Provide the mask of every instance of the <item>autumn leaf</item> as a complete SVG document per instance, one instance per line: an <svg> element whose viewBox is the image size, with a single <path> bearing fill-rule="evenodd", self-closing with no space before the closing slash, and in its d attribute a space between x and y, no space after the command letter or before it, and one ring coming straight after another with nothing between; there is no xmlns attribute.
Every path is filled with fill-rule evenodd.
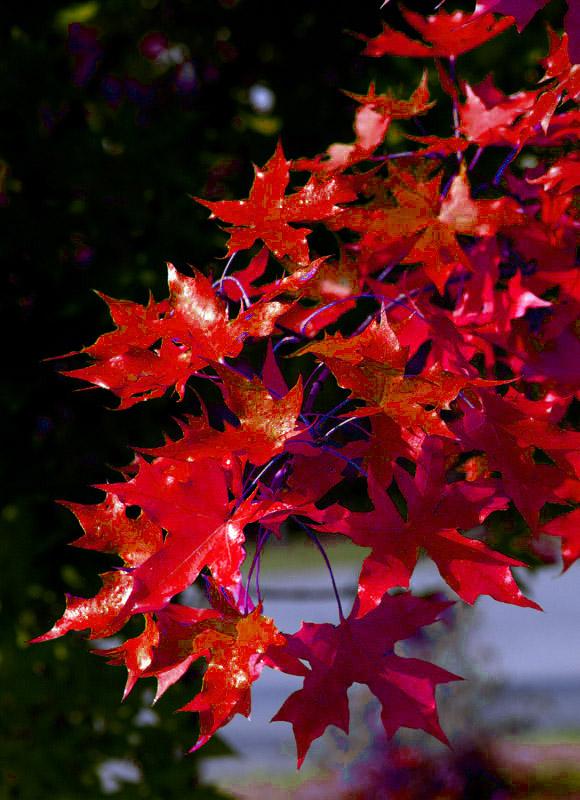
<svg viewBox="0 0 580 800"><path fill-rule="evenodd" d="M216 217L234 225L227 230L230 235L228 255L251 247L257 239L262 239L274 255L279 258L288 255L299 265L309 264L309 248L305 237L311 231L306 228L293 228L290 223L315 222L331 216L337 211L338 204L354 200L358 196L350 187L348 179L339 176L323 180L313 176L299 192L285 196L285 191L289 182L289 168L279 141L275 153L262 169L255 168L255 178L248 200L215 202L194 198L198 202L210 209L212 218Z"/></svg>
<svg viewBox="0 0 580 800"><path fill-rule="evenodd" d="M408 359L408 348L402 348L382 309L380 322L372 322L360 335L345 339L339 334L305 346L296 355L313 352L323 361L332 372L340 386L351 391L353 397L365 400L367 405L350 413L354 417L382 413L394 420L402 428L419 428L428 433L451 437L455 436L439 416L439 410L448 407L462 389L469 385L476 386L490 386L499 383L442 371L436 366L420 375L406 375L405 370Z"/></svg>
<svg viewBox="0 0 580 800"><path fill-rule="evenodd" d="M451 604L446 602L430 602L404 594L396 596L385 595L378 606L363 616L359 616L357 602L348 618L341 620L340 625L304 623L297 633L289 637L283 649L296 659L310 662L310 668L304 678L303 688L291 694L271 721L286 721L292 724L297 745L298 767L302 764L312 742L324 733L328 725L336 725L348 734L349 716L347 689L355 682L366 684L382 705L381 717L388 738L392 737L399 727L420 728L447 744L447 740L438 722L435 695L436 684L462 679L440 668L417 659L401 658L393 653L394 642L410 637L422 627L434 623Z"/></svg>
<svg viewBox="0 0 580 800"><path fill-rule="evenodd" d="M192 462L199 459L225 457L237 454L257 464L262 464L282 451L286 441L301 434L304 426L297 423L302 403L302 383L300 377L295 387L282 398L275 399L259 378L255 376L251 381L239 374L217 363L210 364L220 377L228 406L238 419L239 425L235 426L225 421L226 431L221 432L209 426L206 414L200 418L188 417L186 422L178 421L183 434L182 438L158 448L137 448L140 453L166 458Z"/></svg>
<svg viewBox="0 0 580 800"><path fill-rule="evenodd" d="M46 641L59 637L72 630L79 631L90 629L90 639L109 637L118 632L132 614L129 604L134 588L132 570L144 563L164 546L161 527L155 524L142 513L134 520L126 516L126 506L117 495L109 492L102 504L86 505L61 501L63 505L73 512L84 529L84 535L71 544L78 547L119 555L128 569L109 572L101 575L103 586L96 596L88 599L66 595L66 610L51 630L33 641Z"/></svg>
<svg viewBox="0 0 580 800"><path fill-rule="evenodd" d="M498 35L513 24L511 19L495 20L491 13L468 15L460 11L450 14L442 11L426 17L401 7L402 13L409 25L421 35L427 44L411 39L404 34L394 30L383 22L383 33L374 39L361 35L356 35L368 44L363 54L377 57L387 54L397 56L424 57L454 57L470 51Z"/></svg>
<svg viewBox="0 0 580 800"><path fill-rule="evenodd" d="M214 577L226 586L237 587L241 581L240 566L245 557L243 528L247 520L254 518L250 501L240 504L234 511L229 501L225 471L219 462L209 458L188 462L159 458L151 464L138 456L138 472L132 479L122 483L101 485L97 487L114 493L126 504L139 506L150 520L167 531L162 548L131 572L134 583L128 609L131 614L157 610L164 607L174 596L192 584L206 564L211 564Z"/></svg>
<svg viewBox="0 0 580 800"><path fill-rule="evenodd" d="M146 625L142 634L118 647L98 651L112 664L125 665L129 673L125 697L139 678L156 677L158 686L154 703L160 698L167 688L181 678L193 662L203 656L207 662L201 690L181 711L198 711L200 716L200 732L198 740L192 750L197 750L237 713L249 716L251 705L251 685L260 676L264 663L263 657L270 646L279 646L285 642L285 637L278 632L271 619L262 616L260 606L247 614L241 613L228 595L224 594L220 610L201 610L170 604L155 615L146 614Z"/></svg>
<svg viewBox="0 0 580 800"><path fill-rule="evenodd" d="M408 100L400 100L390 91L377 95L374 82L372 82L366 95L355 94L344 90L344 93L362 105L355 113L354 128L357 140L351 144L335 143L329 147L327 153L312 159L298 159L292 162L292 170L309 170L321 176L328 176L368 159L383 142L392 119L407 119L426 112L435 105L435 101L429 103L429 93L427 85L427 71L424 71L421 81Z"/></svg>
<svg viewBox="0 0 580 800"><path fill-rule="evenodd" d="M272 297L285 291L287 282L292 287L304 283L317 269L317 263L280 283L269 294L231 320L224 302L216 294L209 280L195 269L193 278L180 274L172 264L168 264L169 299L156 303L151 299L146 307L135 303L104 298L110 307L116 330L103 335L91 346L83 349L81 353L89 356L97 362L85 368L62 372L67 376L78 378L115 393L121 399L120 410L148 399L161 396L173 385L182 399L187 380L198 371L207 367L209 361L220 361L224 356L235 357L241 352L247 337L267 337L273 330L277 319L293 304L272 301Z"/></svg>
<svg viewBox="0 0 580 800"><path fill-rule="evenodd" d="M441 173L430 178L408 169L389 164L389 178L378 185L368 185L368 191L376 193L374 199L363 206L354 205L344 209L326 224L333 228L347 228L362 235L357 246L362 252L384 250L395 260L405 263L420 263L441 294L455 268L461 266L470 271L472 267L468 254L457 238L458 235L474 237L490 237L507 228L512 229L526 223L523 211L516 201L507 197L496 199L472 199L465 163L463 161L458 172L451 181L447 194L441 198Z"/></svg>
<svg viewBox="0 0 580 800"><path fill-rule="evenodd" d="M490 467L501 472L503 490L513 501L532 529L537 530L539 512L546 502L560 502L555 491L565 478L564 473L554 465L534 462L532 444L523 447L517 442L518 432L517 422L524 417L516 408L497 394L481 389L477 399L472 395L467 403L464 399L458 400L462 410L462 417L448 425L460 439L465 450L481 450L486 454ZM517 426L512 430L513 422ZM533 486L533 491L528 490Z"/></svg>
<svg viewBox="0 0 580 800"><path fill-rule="evenodd" d="M493 511L507 508L508 502L497 482L491 479L475 482L446 484L444 473L444 452L442 442L436 437L427 437L423 444L414 479L398 465L393 466L394 475L408 507L406 521L402 518L389 496L371 475L369 479L369 496L374 506L373 512L352 512L345 509L331 509L324 524L315 523L313 527L346 535L359 546L372 548L372 552L364 561L359 580L360 615L379 605L386 589L397 587L407 588L419 556L419 548L423 548L436 564L444 580L466 602L472 604L480 594L488 594L500 601L517 605L538 608L537 604L522 595L510 572L512 566L523 566L522 562L493 551L480 541L461 535L460 531L467 531L480 524Z"/></svg>

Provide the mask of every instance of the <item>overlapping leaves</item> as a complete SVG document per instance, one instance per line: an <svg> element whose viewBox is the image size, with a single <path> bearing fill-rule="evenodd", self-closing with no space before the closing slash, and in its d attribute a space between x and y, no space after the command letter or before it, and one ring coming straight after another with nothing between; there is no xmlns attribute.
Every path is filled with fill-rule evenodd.
<svg viewBox="0 0 580 800"><path fill-rule="evenodd" d="M92 598L68 596L63 617L38 642L85 629L94 640L119 633L132 617L143 616L143 633L105 651L110 662L128 668L127 692L140 677L156 677L159 696L201 658L207 663L201 690L183 710L199 712L199 747L236 713L249 715L251 686L266 665L304 678L304 686L285 702L274 719L293 724L301 764L311 744L331 723L348 731L348 687L365 682L382 703L382 721L389 737L401 726L420 728L446 742L436 716L435 687L457 677L427 663L394 655L394 644L439 619L448 605L388 591L407 588L421 552L432 558L449 587L468 604L483 594L522 607L539 608L520 591L510 569L526 562L491 548L471 532L499 511L518 510L532 538L544 533L560 539L565 568L579 557L580 445L575 403L580 399L580 285L576 253L580 240L578 159L567 143L578 140L580 111L562 105L580 100L575 15L571 4L563 36L548 31L549 50L537 88L507 96L488 78L475 86L454 78L454 60L515 24L520 31L545 2L522 3L480 2L472 14L439 12L429 18L403 11L422 42L385 26L382 35L366 40L366 54L438 58L436 73L455 110L447 136L408 136L416 151L386 153L385 141L390 122L429 113L428 72L406 101L371 84L366 95L349 93L357 103L354 143L335 143L320 157L287 161L280 142L243 200L199 201L228 226L228 254L237 258L214 283L198 270L187 276L169 265L169 298L144 305L106 298L116 328L82 351L92 363L64 373L115 393L123 409L174 389L188 409L178 421L182 435L156 448L141 448L118 482L99 484L106 498L95 506L66 503L85 531L74 545L117 555L124 565L102 575L103 588ZM259 571L261 552L291 517L308 530L323 550L326 534L340 534L372 552L362 562L356 602L347 618L338 599L339 625L305 623L296 634L281 633L262 611L268 601L250 581ZM487 183L475 186L474 167L487 148L507 149L505 161ZM223 395L222 415L210 415L198 379L194 407L188 404L190 377L205 378ZM340 488L364 477L370 510L349 509ZM336 237L336 253L321 258L307 239L316 223ZM205 580L210 608L191 608L179 602L185 589ZM311 173L301 187L289 191L292 170ZM533 168L515 160L527 147L534 147ZM246 563L246 536L256 540L256 558Z"/></svg>

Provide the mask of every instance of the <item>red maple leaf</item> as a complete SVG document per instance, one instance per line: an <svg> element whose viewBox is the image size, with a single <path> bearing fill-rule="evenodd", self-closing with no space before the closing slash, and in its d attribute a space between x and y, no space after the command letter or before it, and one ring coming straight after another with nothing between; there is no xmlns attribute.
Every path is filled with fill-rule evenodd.
<svg viewBox="0 0 580 800"><path fill-rule="evenodd" d="M429 93L427 85L427 71L424 71L421 81L408 100L398 100L391 91L377 95L373 81L366 96L345 91L344 93L361 104L361 108L356 110L354 125L356 140L351 144L336 143L330 146L325 154L312 159L297 159L292 164L293 170L310 170L316 174L330 175L369 158L383 141L392 119L407 119L424 113L434 106L435 102L429 102Z"/></svg>
<svg viewBox="0 0 580 800"><path fill-rule="evenodd" d="M85 368L62 372L68 376L78 378L111 391L121 398L119 409L127 408L138 402L163 395L174 384L181 399L188 379L211 361L220 361L224 356L235 357L240 353L246 337L266 337L273 331L277 318L291 307L291 303L272 301L272 296L305 284L317 268L319 262L314 262L309 268L278 282L266 296L230 321L226 305L216 294L209 280L197 270L192 278L179 273L172 264L168 264L169 299L156 303L151 297L147 307L128 301L119 301L102 296L110 307L116 330L100 337L95 344L80 351L97 362Z"/></svg>
<svg viewBox="0 0 580 800"><path fill-rule="evenodd" d="M70 630L91 630L90 638L103 638L119 631L132 615L162 609L171 598L192 584L205 564L211 564L213 577L238 592L241 582L240 566L245 557L243 527L255 518L258 508L248 499L232 511L228 498L225 473L217 461L202 458L193 463L158 459L152 464L139 457L137 475L125 483L101 485L108 495L104 503L94 506L69 505L85 528L87 534L79 540L80 546L117 553L125 560L125 568L101 575L104 586L94 598L67 597L67 607L62 617L49 632L34 641L45 641L60 636ZM127 519L125 510L128 505L137 505L143 510L136 520ZM162 529L167 532L163 539Z"/></svg>
<svg viewBox="0 0 580 800"><path fill-rule="evenodd" d="M503 382L485 381L475 376L469 377L442 371L437 365L419 375L406 375L405 370L408 360L409 347L401 347L388 321L383 307L380 322L372 322L360 335L344 339L340 334L305 346L298 354L313 352L327 365L341 387L351 390L352 396L366 401L366 407L350 412L351 416L366 416L370 414L382 413L394 420L402 428L421 429L428 433L455 438L439 416L439 410L448 406L466 386L491 386Z"/></svg>
<svg viewBox="0 0 580 800"><path fill-rule="evenodd" d="M262 169L255 168L255 178L248 200L214 202L193 198L211 210L211 218L217 217L234 225L227 230L230 235L228 255L250 247L260 238L279 259L288 254L296 264L305 265L309 263L309 248L305 237L311 231L306 228L294 228L290 223L319 221L332 216L338 210L337 204L352 201L357 197L347 178L338 176L323 180L313 176L299 192L285 196L285 191L289 182L289 168L279 141L275 153Z"/></svg>
<svg viewBox="0 0 580 800"><path fill-rule="evenodd" d="M478 0L475 16L481 14L486 15L491 12L508 16L513 18L520 33L527 25L536 13L547 4L549 0L527 0L523 2L519 0ZM573 64L580 62L580 8L575 0L568 0L568 10L564 18L564 26L570 39L569 54Z"/></svg>
<svg viewBox="0 0 580 800"><path fill-rule="evenodd" d="M141 635L128 641L121 646L99 651L112 664L126 666L129 673L125 697L139 678L156 677L158 685L155 703L167 688L181 678L193 662L203 656L207 661L201 691L179 711L197 711L200 715L200 732L198 740L192 750L197 750L237 713L249 716L251 707L251 685L260 676L264 663L264 655L270 646L281 646L286 641L269 618L262 616L260 605L248 614L243 614L229 595L214 588L214 594L221 594L217 610L201 610L170 604L155 615L147 614L145 629Z"/></svg>
<svg viewBox="0 0 580 800"><path fill-rule="evenodd" d="M532 529L537 530L539 512L546 502L560 502L555 490L562 484L565 474L555 465L536 463L533 457L533 444L522 447L518 440L520 434L517 423L526 418L517 407L497 394L481 389L476 397L470 393L468 402L460 398L459 404L463 413L462 418L448 425L459 438L465 450L480 450L485 452L491 468L501 472L503 490L513 501Z"/></svg>
<svg viewBox="0 0 580 800"><path fill-rule="evenodd" d="M472 604L480 594L488 594L500 601L522 606L540 607L522 595L510 572L511 566L523 566L522 562L493 551L480 541L464 537L459 531L468 531L479 524L493 511L506 508L509 502L494 479L449 484L445 483L445 459L442 441L435 437L427 437L424 441L414 479L397 464L393 468L396 480L408 506L407 519L402 518L391 499L371 475L369 479L369 496L374 506L373 512L351 512L337 507L330 509L324 523L314 525L317 529L343 533L360 546L372 548L372 552L364 561L360 577L358 594L361 615L378 605L387 589L397 587L407 588L419 556L419 548L423 548L436 564L444 580L466 602Z"/></svg>
<svg viewBox="0 0 580 800"><path fill-rule="evenodd" d="M357 246L364 251L376 252L378 248L387 249L393 260L409 263L421 262L426 273L442 295L452 271L460 265L471 271L472 265L465 250L458 241L457 236L490 237L507 228L511 229L524 224L525 217L518 203L511 198L487 199L472 199L465 164L463 161L459 171L454 177L445 198L441 197L441 174L431 177L389 164L389 179L373 184L367 182L367 191L376 195L371 202L362 206L352 206L344 209L326 224L334 229L347 228L361 234L361 239Z"/></svg>
<svg viewBox="0 0 580 800"><path fill-rule="evenodd" d="M383 33L373 39L362 35L354 34L368 44L363 54L371 56L381 56L386 54L398 56L423 57L454 57L474 49L504 31L513 24L511 19L495 20L492 14L476 14L468 15L459 11L451 14L441 11L426 18L418 14L402 8L402 12L407 22L418 31L428 44L411 39L401 32L392 29L383 22Z"/></svg>
<svg viewBox="0 0 580 800"><path fill-rule="evenodd" d="M137 448L139 452L153 456L192 462L198 459L240 455L256 464L262 464L282 451L287 441L301 434L304 426L297 423L302 403L302 382L300 377L294 388L279 399L274 398L259 378L255 377L251 380L218 363L211 363L212 367L220 376L227 405L239 420L239 425L235 426L225 421L226 431L222 432L210 427L204 414L201 418L187 417L187 423L179 422L183 435L182 439L157 448Z"/></svg>
<svg viewBox="0 0 580 800"><path fill-rule="evenodd" d="M162 529L142 513L134 520L126 516L126 505L113 493L108 492L105 500L101 504L87 505L60 501L76 515L84 530L84 535L71 544L78 547L119 555L128 569L109 572L102 574L103 587L95 597L87 599L66 594L66 611L49 632L34 640L40 642L59 637L71 630L81 631L90 628L90 639L101 638L113 635L123 627L132 612L129 604L134 586L132 570L143 564L163 547Z"/></svg>
<svg viewBox="0 0 580 800"><path fill-rule="evenodd" d="M399 657L393 653L394 642L411 637L417 630L438 620L443 612L452 604L447 602L431 602L405 594L392 597L386 594L379 605L361 618L356 601L349 618L341 620L340 625L304 623L297 633L289 637L283 648L296 661L309 661L310 667L304 676L304 686L288 698L271 721L286 721L292 724L297 745L298 763L300 767L312 742L324 733L328 725L335 725L348 733L349 715L347 690L354 682L366 684L382 705L382 719L388 738L392 737L399 727L421 728L447 744L447 740L438 722L435 698L435 685L462 679L441 668L417 659ZM274 647L267 656L270 665L284 669L283 661L277 659ZM305 674L296 670L292 674Z"/></svg>
<svg viewBox="0 0 580 800"><path fill-rule="evenodd" d="M208 458L187 462L157 457L151 465L144 458L138 458L139 471L131 480L123 483L101 485L96 487L115 493L125 504L139 506L150 520L167 531L162 548L130 573L135 586L130 598L131 613L141 613L162 608L170 599L193 583L205 565L211 565L213 576L225 586L236 587L241 583L240 567L245 557L243 528L247 521L253 519L254 511L249 501L240 505L232 512L232 504L228 499L226 476L220 462Z"/></svg>

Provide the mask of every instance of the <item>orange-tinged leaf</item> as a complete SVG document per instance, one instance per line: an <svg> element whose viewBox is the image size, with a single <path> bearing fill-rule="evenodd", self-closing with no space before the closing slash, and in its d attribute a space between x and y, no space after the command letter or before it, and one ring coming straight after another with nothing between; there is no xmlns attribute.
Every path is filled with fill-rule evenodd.
<svg viewBox="0 0 580 800"><path fill-rule="evenodd" d="M201 690L181 711L197 711L200 715L200 735L193 751L205 744L218 729L224 725L237 713L249 716L251 705L250 692L252 683L259 677L264 665L264 656L270 647L283 645L286 639L277 629L270 618L264 617L259 606L248 614L242 613L227 593L221 593L219 609L201 610L170 604L155 616L146 615L146 625L142 634L121 646L99 652L113 664L126 664L129 674L126 695L139 678L155 676L158 683L156 701L168 687L180 679L194 661L201 657L207 658L207 665Z"/></svg>
<svg viewBox="0 0 580 800"><path fill-rule="evenodd" d="M210 427L205 416L198 418L188 416L185 423L178 421L183 433L183 438L156 448L138 448L139 452L153 456L190 462L205 458L217 458L234 454L250 460L255 464L262 464L283 450L286 442L300 435L304 426L298 423L302 400L302 382L300 377L295 387L276 400L257 376L250 380L218 363L210 364L221 378L227 404L241 422L237 428L226 422L226 431L222 432Z"/></svg>
<svg viewBox="0 0 580 800"><path fill-rule="evenodd" d="M83 536L72 543L74 546L119 555L128 567L135 567L147 560L151 555L159 550L164 542L161 528L142 514L135 519L127 517L125 504L114 494L108 493L104 502L96 505L85 505L64 501L59 502L75 514L85 532Z"/></svg>
<svg viewBox="0 0 580 800"><path fill-rule="evenodd" d="M229 230L228 255L250 247L260 238L277 258L288 255L296 264L305 265L309 263L309 249L305 236L311 231L306 228L294 228L288 223L313 222L332 216L338 209L337 203L353 201L357 196L350 186L348 179L339 176L324 180L313 176L299 192L285 196L285 191L289 182L289 168L279 141L275 153L262 169L255 168L255 180L247 200L214 202L193 198L212 211L211 215L234 225Z"/></svg>
<svg viewBox="0 0 580 800"><path fill-rule="evenodd" d="M102 573L103 588L94 597L87 599L66 594L66 608L64 613L50 631L43 635L32 640L32 642L41 642L60 637L70 631L82 631L90 628L90 639L105 638L118 632L125 624L131 614L128 604L133 593L134 587L134 579L130 573L121 571Z"/></svg>
<svg viewBox="0 0 580 800"><path fill-rule="evenodd" d="M350 413L354 417L383 413L395 421L401 428L422 429L427 433L456 438L439 416L439 409L449 409L449 404L465 386L492 386L502 382L483 380L477 377L469 377L440 370L436 367L419 375L405 375L405 369L408 359L409 348L401 346L382 309L380 322L372 322L360 335L344 339L340 334L306 346L296 354L314 352L331 371L341 387L351 390L352 396L366 401L367 405Z"/></svg>

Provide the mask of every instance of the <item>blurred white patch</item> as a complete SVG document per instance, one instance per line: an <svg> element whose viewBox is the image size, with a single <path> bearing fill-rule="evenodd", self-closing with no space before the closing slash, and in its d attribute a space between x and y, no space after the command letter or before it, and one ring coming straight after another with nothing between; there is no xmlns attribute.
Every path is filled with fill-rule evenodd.
<svg viewBox="0 0 580 800"><path fill-rule="evenodd" d="M140 767L135 763L131 761L123 759L108 759L98 766L97 770L101 785L102 792L105 794L112 794L120 791L123 783L131 783L138 784L142 779L142 773Z"/></svg>
<svg viewBox="0 0 580 800"><path fill-rule="evenodd" d="M266 114L270 113L274 107L275 103L275 94L266 86L259 84L254 84L249 90L249 95L248 95L250 104L256 113Z"/></svg>
<svg viewBox="0 0 580 800"><path fill-rule="evenodd" d="M156 726L160 723L160 718L156 712L148 708L142 708L134 718L133 720L133 724L138 727L147 727Z"/></svg>

